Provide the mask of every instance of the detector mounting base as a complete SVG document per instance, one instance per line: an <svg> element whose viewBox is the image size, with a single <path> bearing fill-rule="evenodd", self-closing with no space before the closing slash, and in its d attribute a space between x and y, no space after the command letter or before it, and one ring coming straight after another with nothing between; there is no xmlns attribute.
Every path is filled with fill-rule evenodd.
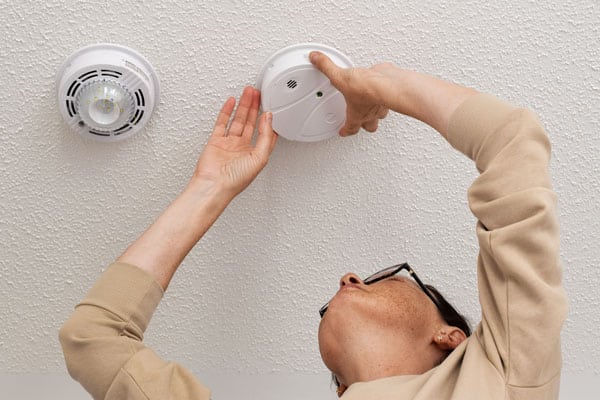
<svg viewBox="0 0 600 400"><path fill-rule="evenodd" d="M269 111L273 113L273 130L286 139L297 141L310 142L328 139L338 134L345 121L346 105L343 95L331 84L327 77L315 68L309 60L309 54L313 51L319 51L327 55L337 65L344 68L352 67L352 62L344 54L333 48L319 43L304 43L286 47L273 54L265 63L259 74L257 81L257 86L261 91L261 104L264 111Z"/></svg>

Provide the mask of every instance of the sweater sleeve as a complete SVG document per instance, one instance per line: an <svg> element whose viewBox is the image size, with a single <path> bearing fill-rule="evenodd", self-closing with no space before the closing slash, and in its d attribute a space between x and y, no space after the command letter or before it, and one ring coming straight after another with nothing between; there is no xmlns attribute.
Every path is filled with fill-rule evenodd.
<svg viewBox="0 0 600 400"><path fill-rule="evenodd" d="M559 234L556 212L556 196L552 189L548 169L550 154L549 140L535 115L529 111L516 108L488 95L475 95L461 104L450 120L448 139L450 144L473 160L480 174L470 188L468 195L470 208L478 220L476 229L480 250L478 258L478 285L483 319L474 333L492 363L505 378L507 385L516 389L538 387L557 381L561 366L560 332L567 313L567 298L561 282L562 276L559 254Z"/></svg>
<svg viewBox="0 0 600 400"><path fill-rule="evenodd" d="M152 277L136 267L121 263L116 263L111 265L99 279L60 330L59 336L69 373L76 380L96 399L115 400L129 399L140 400L175 398L179 400L190 399L209 399L209 391L190 374L186 369L175 363L164 361L150 349L143 345L143 334L155 310L163 295L162 289Z"/></svg>

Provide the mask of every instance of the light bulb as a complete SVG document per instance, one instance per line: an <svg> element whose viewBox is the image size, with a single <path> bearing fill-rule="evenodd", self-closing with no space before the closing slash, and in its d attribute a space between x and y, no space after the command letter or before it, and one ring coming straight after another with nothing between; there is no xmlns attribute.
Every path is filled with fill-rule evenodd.
<svg viewBox="0 0 600 400"><path fill-rule="evenodd" d="M108 131L117 129L123 126L130 120L134 106L133 98L129 92L117 82L109 80L100 80L89 83L80 90L77 99L77 108L83 122L91 128L102 131Z"/></svg>

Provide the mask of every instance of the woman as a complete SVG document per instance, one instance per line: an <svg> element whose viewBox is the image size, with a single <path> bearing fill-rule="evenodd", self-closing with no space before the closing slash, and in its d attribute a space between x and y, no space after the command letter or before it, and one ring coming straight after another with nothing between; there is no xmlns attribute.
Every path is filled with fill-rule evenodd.
<svg viewBox="0 0 600 400"><path fill-rule="evenodd" d="M547 169L550 150L548 139L533 114L467 88L384 63L370 68L341 69L319 52L310 53L312 63L326 75L347 100L347 119L339 135L355 135L361 128L373 132L389 110L416 118L436 129L450 144L472 159L481 173L469 190L470 208L478 219L477 232L480 249L478 271L482 319L470 337L467 326L431 287L396 274L405 264L364 280L353 274L343 275L338 292L323 309L318 339L322 358L334 375L342 399L545 399L557 398L561 363L559 334L566 314L566 297L561 282L556 204ZM69 372L97 399L208 399L209 391L178 364L165 362L142 343L142 334L179 264L235 196L246 188L266 164L278 138L271 128L271 114L261 115L255 147L251 141L258 113L259 92L246 87L228 130L227 126L236 101L230 98L221 110L209 142L200 157L194 175L183 192L136 242L106 271L59 332Z"/></svg>

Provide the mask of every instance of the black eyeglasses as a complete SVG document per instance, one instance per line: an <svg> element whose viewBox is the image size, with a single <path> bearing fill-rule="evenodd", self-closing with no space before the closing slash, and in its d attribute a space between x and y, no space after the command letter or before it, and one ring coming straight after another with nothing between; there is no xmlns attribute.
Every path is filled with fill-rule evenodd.
<svg viewBox="0 0 600 400"><path fill-rule="evenodd" d="M439 302L432 293L422 282L411 267L406 263L402 263L384 269L364 279L363 282L364 284L369 285L397 274L403 270L406 270L419 286L424 293L428 296L441 312L441 306ZM328 301L319 311L321 318L322 318L327 310L329 305Z"/></svg>

